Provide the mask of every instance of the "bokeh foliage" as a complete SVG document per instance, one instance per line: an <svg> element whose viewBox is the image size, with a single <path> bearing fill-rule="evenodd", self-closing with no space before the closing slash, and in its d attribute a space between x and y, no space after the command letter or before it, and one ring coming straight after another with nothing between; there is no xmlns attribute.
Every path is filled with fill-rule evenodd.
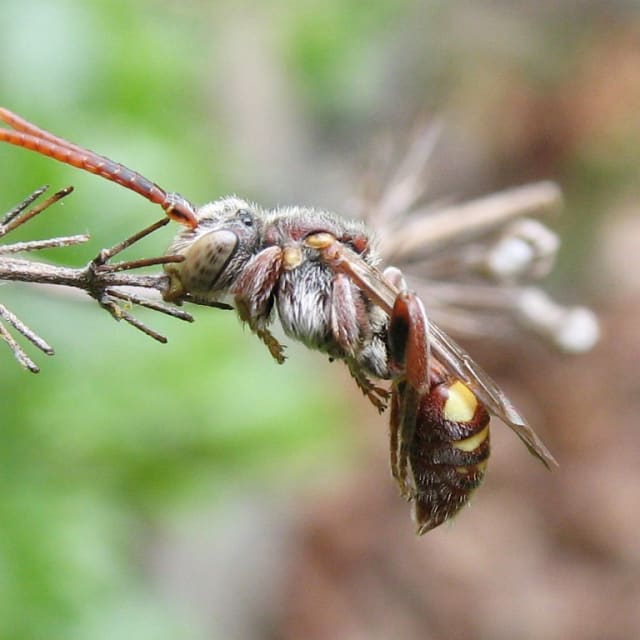
<svg viewBox="0 0 640 640"><path fill-rule="evenodd" d="M198 203L234 192L269 205L306 199L300 203L337 208L352 191L344 170L370 149L380 129L404 128L420 112L445 113L455 122L451 157L433 181L434 197L469 196L532 179L560 179L569 203L562 222L564 275L556 281L572 293L579 276L590 277L588 252L607 202L628 177L638 146L627 133L638 126L615 128L638 113L620 89L631 85L636 66L623 75L624 39L592 29L617 3L588 2L578 13L572 3L489 3L407 0L211 1L201 0L1 0L0 5L0 103L60 135L124 163ZM70 299L19 285L2 285L2 300L57 348L55 359L37 355L42 371L37 377L19 370L7 349L0 349L0 639L203 638L206 633L149 579L149 549L156 534L181 522L189 512L213 512L212 525L237 496L281 494L289 497L309 484L330 484L345 460L357 451L349 425L365 403L344 381L342 368L294 346L289 363L279 368L231 314L198 309L196 325L186 326L168 318L146 317L171 340L160 347L127 326L119 326L90 300ZM44 258L76 266L160 216L158 208L122 188L24 150L0 144L0 212L8 209L42 183L77 187L71 197L19 232L24 240L85 231L92 233L90 245L41 253ZM610 60L611 42L621 47L620 63L611 64L609 92L599 91L599 59ZM163 252L174 229L166 229L139 248L146 256ZM368 427L384 440L383 418Z"/></svg>
<svg viewBox="0 0 640 640"><path fill-rule="evenodd" d="M196 324L188 327L162 317L148 319L171 338L168 347L159 346L125 325L118 326L90 300L68 299L20 285L3 286L3 300L57 348L55 359L38 358L43 371L36 377L21 371L4 348L0 370L2 401L0 448L0 638L176 638L199 634L149 589L138 552L157 523L178 517L185 504L211 510L230 493L292 481L329 464L346 446L345 414L339 396L327 398L327 369L314 370L317 360L296 349L286 367L279 368L230 313L198 311ZM0 8L5 36L0 44L0 103L53 131L130 165L170 189L176 188L198 202L217 197L228 191L224 159L233 141L216 133L220 126L207 114L202 93L206 77L217 63L207 43L215 26L214 8L191 3L44 1L5 1ZM89 246L42 254L45 258L79 266L96 252L162 215L159 209L121 188L36 155L3 145L0 151L0 209L8 209L42 182L57 188L73 183L76 194L21 232L23 238L89 231L93 236ZM174 229L144 245L147 256L163 251ZM301 50L293 58L295 65L321 65ZM351 46L345 31L333 42L335 48ZM344 20L343 9L334 2L335 19Z"/></svg>

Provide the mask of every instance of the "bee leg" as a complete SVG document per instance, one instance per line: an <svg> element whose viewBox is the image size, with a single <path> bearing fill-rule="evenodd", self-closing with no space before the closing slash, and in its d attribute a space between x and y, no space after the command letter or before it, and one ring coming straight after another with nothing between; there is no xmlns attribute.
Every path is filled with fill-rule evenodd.
<svg viewBox="0 0 640 640"><path fill-rule="evenodd" d="M330 310L330 320L333 337L343 353L348 357L354 357L357 348L361 340L361 327L366 314L362 300L346 275L338 273L334 276L332 284Z"/></svg>
<svg viewBox="0 0 640 640"><path fill-rule="evenodd" d="M403 387L404 383L398 382L392 385L389 432L390 440L390 464L392 475L398 486L402 496L409 498L412 492L409 489L409 485L402 480L399 470L399 449L398 444L400 425L400 398L402 398Z"/></svg>
<svg viewBox="0 0 640 640"><path fill-rule="evenodd" d="M255 334L265 345L268 349L271 355L278 364L282 364L286 361L286 357L284 351L286 347L276 339L271 332L266 328L252 327L252 330Z"/></svg>
<svg viewBox="0 0 640 640"><path fill-rule="evenodd" d="M427 316L420 300L415 294L405 290L404 278L399 270L389 267L382 275L339 242L325 234L315 234L309 246L321 250L322 259L338 273L345 274L375 303L390 315L388 333L389 369L392 381L391 419L390 426L392 473L404 497L413 498L417 492L409 459L410 450L414 440L421 401L430 392L428 325Z"/></svg>
<svg viewBox="0 0 640 640"><path fill-rule="evenodd" d="M271 333L267 328L271 321L274 302L274 291L283 267L283 253L281 247L272 246L265 249L250 259L229 291L234 295L234 300L238 315L241 321L247 323L252 331L267 347L273 358L280 364L285 362L284 347Z"/></svg>
<svg viewBox="0 0 640 640"><path fill-rule="evenodd" d="M392 377L392 402L390 428L391 462L392 473L404 497L413 498L416 492L416 485L410 461L410 452L414 441L421 402L430 391L429 374L429 358L428 323L425 311L420 300L414 293L402 291L397 296L390 319L388 332L389 350L389 366Z"/></svg>
<svg viewBox="0 0 640 640"><path fill-rule="evenodd" d="M380 413L384 412L387 406L387 402L390 394L387 390L382 387L377 386L362 372L358 363L351 359L347 359L346 362L349 369L350 373L358 386L363 393Z"/></svg>
<svg viewBox="0 0 640 640"><path fill-rule="evenodd" d="M363 372L355 357L362 340L361 328L366 322L366 310L361 296L348 277L344 274L337 273L333 279L330 312L331 329L333 337L341 352L341 357L346 361L352 376L363 393L380 412L384 411L388 394L386 390L373 384Z"/></svg>

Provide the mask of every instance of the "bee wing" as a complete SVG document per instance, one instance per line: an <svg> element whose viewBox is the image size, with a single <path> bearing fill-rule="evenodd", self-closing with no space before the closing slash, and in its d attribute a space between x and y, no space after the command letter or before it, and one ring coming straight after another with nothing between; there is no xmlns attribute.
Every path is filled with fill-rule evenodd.
<svg viewBox="0 0 640 640"><path fill-rule="evenodd" d="M429 330L430 346L435 357L451 373L455 375L471 387L479 399L487 408L490 412L498 417L517 434L532 454L542 461L549 468L557 465L556 460L522 415L517 410L509 399L488 374L450 337L434 323L430 321Z"/></svg>
<svg viewBox="0 0 640 640"><path fill-rule="evenodd" d="M544 444L496 383L492 379L458 344L436 325L430 321L429 326L429 341L432 352L435 357L447 371L469 385L489 411L505 422L525 444L531 453L539 459L549 468L557 466L557 462ZM373 302L381 307L387 314L391 315L394 303L399 291L378 269L343 244L336 242L324 254L325 260L338 270L348 275L367 295Z"/></svg>

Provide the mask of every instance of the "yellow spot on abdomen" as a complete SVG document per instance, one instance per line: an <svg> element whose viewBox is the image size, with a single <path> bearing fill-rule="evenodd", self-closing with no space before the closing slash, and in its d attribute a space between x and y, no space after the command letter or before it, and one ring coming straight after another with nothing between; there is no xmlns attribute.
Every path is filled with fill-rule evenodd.
<svg viewBox="0 0 640 640"><path fill-rule="evenodd" d="M455 470L459 473L466 475L473 473L481 474L484 475L487 467L487 460L483 460L477 464L463 467L455 467Z"/></svg>
<svg viewBox="0 0 640 640"><path fill-rule="evenodd" d="M457 381L448 388L448 397L444 405L443 412L444 418L449 421L456 422L468 422L472 420L475 414L478 404L476 397L466 385L459 381Z"/></svg>
<svg viewBox="0 0 640 640"><path fill-rule="evenodd" d="M487 425L479 432L465 439L457 441L452 441L451 445L457 449L464 452L473 452L485 441L489 433L489 425Z"/></svg>

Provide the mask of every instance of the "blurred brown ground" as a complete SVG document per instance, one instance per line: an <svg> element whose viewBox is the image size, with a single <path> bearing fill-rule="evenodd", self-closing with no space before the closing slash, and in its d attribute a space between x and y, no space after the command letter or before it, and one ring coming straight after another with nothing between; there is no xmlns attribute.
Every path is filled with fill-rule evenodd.
<svg viewBox="0 0 640 640"><path fill-rule="evenodd" d="M603 212L598 231L601 239L583 274L601 286L596 305L602 322L603 340L592 353L569 360L535 345L471 345L470 350L510 391L560 461L560 468L549 474L527 454L517 439L499 424L493 426L494 449L487 482L457 521L416 540L406 506L398 497L389 476L384 438L367 436L372 424L362 424L362 438L370 445L358 471L337 491L306 501L294 544L296 561L287 581L286 597L274 637L314 640L338 638L470 639L633 639L640 634L640 335L640 231L637 181L627 193L607 194L610 210ZM507 121L489 134L506 180L516 181L563 173L579 156L603 150L625 152L631 140L640 141L640 22L623 27L600 23L569 82L558 85L556 91L539 94L521 78L509 77L509 104L502 105Z"/></svg>
<svg viewBox="0 0 640 640"><path fill-rule="evenodd" d="M602 315L605 339L595 353L559 363L557 357L541 352L502 356L502 365L535 425L544 425L543 435L561 463L559 469L550 474L526 454L519 441L495 424L493 458L486 484L478 492L470 507L452 524L415 539L406 506L398 497L388 477L385 444L377 437L358 474L341 491L306 504L296 543L298 560L289 580L287 603L282 619L283 638L334 638L595 638L634 639L640 624L639 466L640 436L640 383L638 379L638 301L610 306Z"/></svg>

